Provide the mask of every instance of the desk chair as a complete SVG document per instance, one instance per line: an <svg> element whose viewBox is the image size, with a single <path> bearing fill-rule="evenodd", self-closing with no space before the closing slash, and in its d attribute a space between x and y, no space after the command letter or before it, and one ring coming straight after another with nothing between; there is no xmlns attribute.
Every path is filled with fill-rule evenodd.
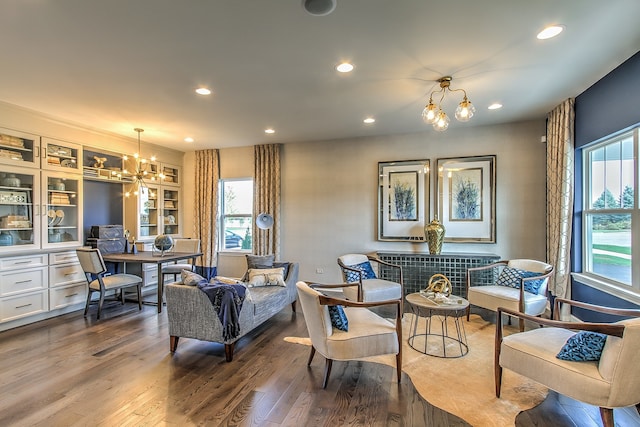
<svg viewBox="0 0 640 427"><path fill-rule="evenodd" d="M173 275L173 280L176 281L178 276L180 276L182 270L195 271L195 259L192 259L190 263L173 263L167 264L162 267L162 275ZM195 253L200 252L200 239L195 239L179 238L174 240L174 252L186 252Z"/></svg>

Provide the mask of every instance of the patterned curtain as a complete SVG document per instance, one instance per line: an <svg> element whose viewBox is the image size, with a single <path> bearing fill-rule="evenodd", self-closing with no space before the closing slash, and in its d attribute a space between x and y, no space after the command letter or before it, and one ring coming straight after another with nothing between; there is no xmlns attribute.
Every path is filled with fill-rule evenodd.
<svg viewBox="0 0 640 427"><path fill-rule="evenodd" d="M219 167L219 153L217 149L195 151L196 160L195 165L195 200L199 201L195 205L195 224L194 231L195 237L200 239L203 256L198 262L196 271L204 277L209 278L214 277L216 273L217 255L216 248L217 234L218 193L220 172Z"/></svg>
<svg viewBox="0 0 640 427"><path fill-rule="evenodd" d="M253 214L254 220L261 213L266 213L272 215L274 219L273 228L266 230L259 229L254 221L252 230L253 240L253 253L257 255L275 255L275 259L279 259L280 253L280 240L279 236L280 224L280 195L281 187L280 144L272 144L268 145L258 145L254 146L255 167L254 172L254 199Z"/></svg>
<svg viewBox="0 0 640 427"><path fill-rule="evenodd" d="M574 189L574 121L575 115L573 99L568 99L549 113L547 125L547 260L555 267L555 273L551 280L549 289L552 295L567 298L571 298L570 279L570 249L572 228Z"/></svg>

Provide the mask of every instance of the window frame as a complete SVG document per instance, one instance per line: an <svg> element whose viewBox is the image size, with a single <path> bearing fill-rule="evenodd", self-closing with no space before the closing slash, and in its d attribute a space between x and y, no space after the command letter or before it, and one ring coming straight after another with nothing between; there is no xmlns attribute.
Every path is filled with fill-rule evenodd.
<svg viewBox="0 0 640 427"><path fill-rule="evenodd" d="M248 177L246 178L233 178L219 179L219 204L217 219L218 230L219 230L217 243L218 253L243 254L252 253L253 249L253 238L252 240L250 248L245 249L239 248L238 250L225 248L225 228L226 220L230 218L248 218L251 225L253 224L253 193L252 197L251 213L229 214L225 214L225 184L231 182L235 182L250 181L252 184L252 194L253 190L254 181L252 177Z"/></svg>
<svg viewBox="0 0 640 427"><path fill-rule="evenodd" d="M640 304L640 262L633 262L634 258L640 259L640 226L639 179L640 125L609 136L582 149L582 167L583 171L582 182L581 243L581 252L582 272L571 274L575 279L582 283L612 295L635 303ZM632 137L633 151L633 177L634 193L633 197L634 205L630 208L622 208L594 209L590 206L592 201L590 195L591 189L592 171L589 159L590 153L613 143L619 142L628 137ZM611 278L587 270L591 265L589 256L592 248L592 229L590 225L590 218L595 214L605 215L610 214L622 214L631 216L631 283L627 284Z"/></svg>

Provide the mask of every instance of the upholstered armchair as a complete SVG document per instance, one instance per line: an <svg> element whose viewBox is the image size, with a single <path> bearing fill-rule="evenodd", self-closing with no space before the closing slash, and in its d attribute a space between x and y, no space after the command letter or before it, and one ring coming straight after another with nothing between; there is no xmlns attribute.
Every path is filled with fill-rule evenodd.
<svg viewBox="0 0 640 427"><path fill-rule="evenodd" d="M358 287L345 287L343 290L345 297L353 301L369 302L382 301L396 299L403 299L404 295L403 288L403 275L401 266L386 262L375 257L362 254L347 254L339 257L337 261L341 269L343 277L344 283L357 283ZM393 269L397 281L392 281L378 278L381 265ZM378 271L374 268L374 264Z"/></svg>
<svg viewBox="0 0 640 427"><path fill-rule="evenodd" d="M486 266L468 268L467 273L467 298L470 304L493 311L497 311L498 307L504 307L534 316L540 316L545 312L548 300L547 295L549 278L553 272L553 267L549 264L539 261L526 259L502 260ZM524 322L520 320L520 330L524 331ZM470 308L467 312L467 321L469 320Z"/></svg>
<svg viewBox="0 0 640 427"><path fill-rule="evenodd" d="M397 382L401 382L402 362L402 346L401 299L366 303L328 297L322 294L304 282L297 282L298 298L301 305L312 345L308 363L310 367L316 351L326 358L323 387L326 388L331 370L333 360L347 361L372 356L391 354L396 354ZM328 306L342 306L349 326L346 331L333 328ZM396 305L396 315L395 324L375 314L369 308L384 305ZM320 288L337 287L355 287L357 284L343 284L339 285L316 285Z"/></svg>
<svg viewBox="0 0 640 427"><path fill-rule="evenodd" d="M495 340L495 395L500 398L502 373L504 368L529 378L563 395L599 407L603 425L607 427L614 427L613 408L638 405L640 401L640 365L637 360L640 348L640 310L615 309L557 298L554 313L557 318L560 303L593 311L631 318L608 324L599 323L567 322L538 318L511 309L499 308ZM544 327L504 336L501 313L539 324ZM606 336L595 335L590 332L598 332ZM589 331L586 336L579 331Z"/></svg>

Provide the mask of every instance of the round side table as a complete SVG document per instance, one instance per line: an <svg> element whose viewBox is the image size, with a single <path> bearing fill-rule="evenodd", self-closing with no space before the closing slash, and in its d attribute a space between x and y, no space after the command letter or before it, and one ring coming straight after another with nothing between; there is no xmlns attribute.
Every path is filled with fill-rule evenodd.
<svg viewBox="0 0 640 427"><path fill-rule="evenodd" d="M406 296L406 300L409 304L414 315L410 327L409 345L416 350L428 355L445 358L455 358L465 356L468 352L468 348L464 323L461 319L469 306L469 302L462 297L450 296L450 303L438 303L424 293L413 293ZM418 324L424 322L424 332L418 330Z"/></svg>

